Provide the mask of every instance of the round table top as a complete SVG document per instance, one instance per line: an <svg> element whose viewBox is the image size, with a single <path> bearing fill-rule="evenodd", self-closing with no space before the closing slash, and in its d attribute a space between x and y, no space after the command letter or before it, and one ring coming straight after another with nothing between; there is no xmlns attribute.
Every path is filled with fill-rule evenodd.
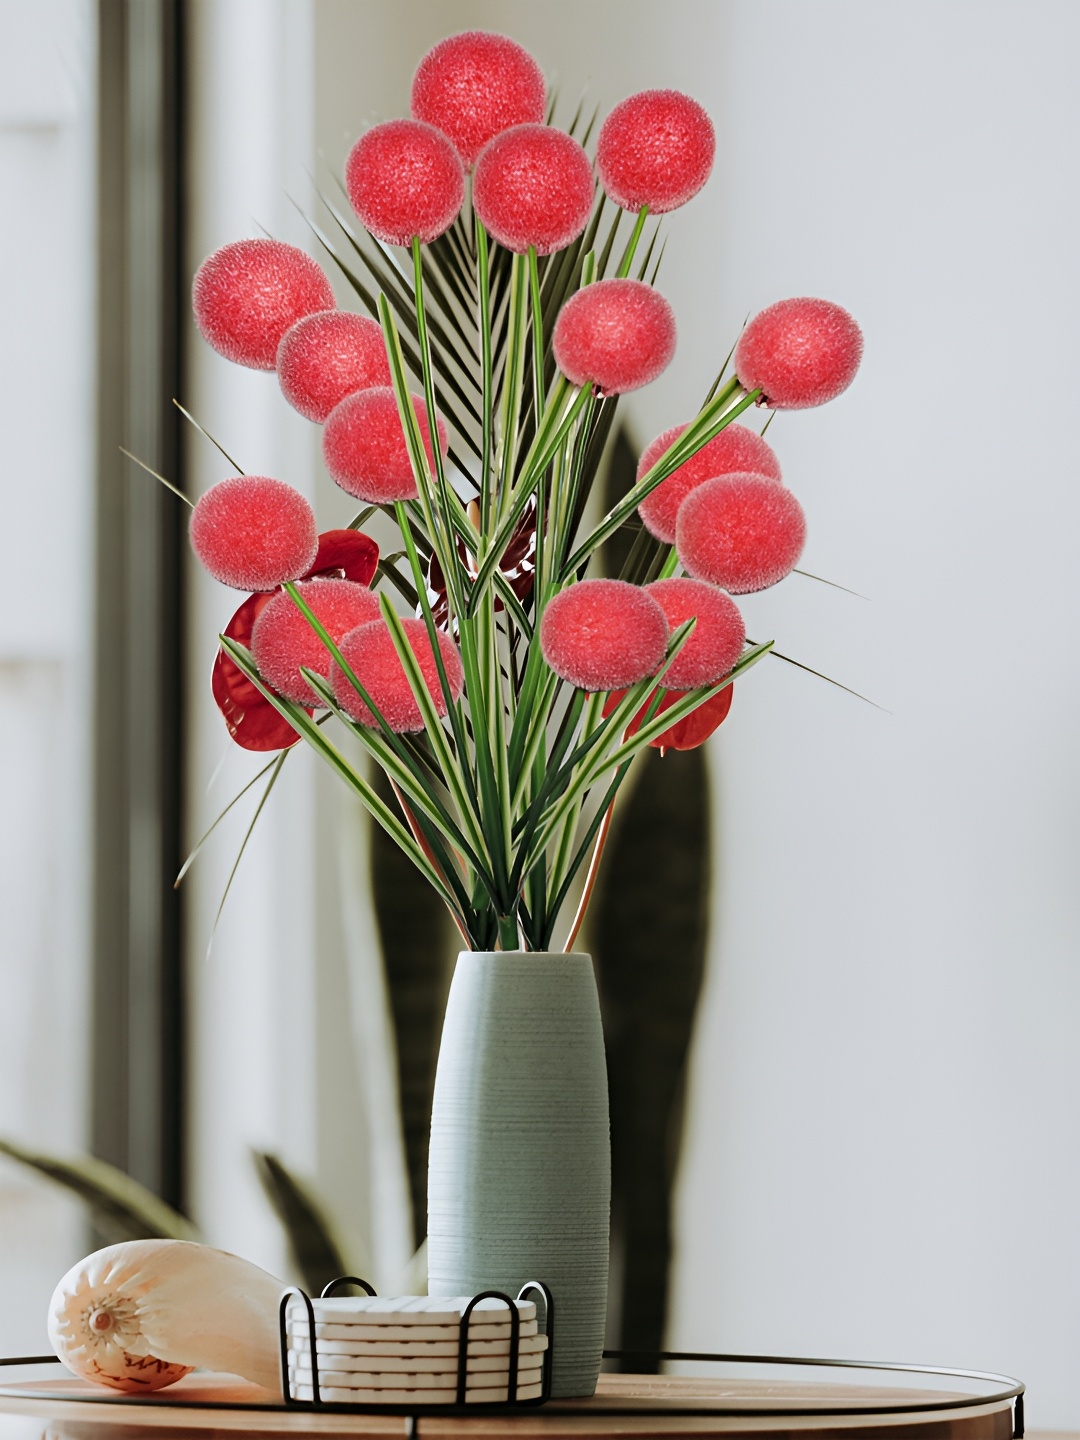
<svg viewBox="0 0 1080 1440"><path fill-rule="evenodd" d="M158 1432L168 1440L181 1440L180 1431L196 1440L227 1432L305 1436L348 1433L366 1437L487 1437L522 1437L622 1437L784 1435L808 1431L821 1440L1013 1440L1013 1400L963 1386L955 1377L927 1375L920 1386L832 1383L817 1377L791 1380L641 1375L603 1375L591 1399L556 1401L511 1413L442 1416L420 1412L416 1423L401 1414L320 1413L283 1407L272 1392L226 1376L192 1375L156 1395L123 1396L61 1374L57 1364L46 1377L27 1379L25 1370L0 1383L0 1440L85 1440L150 1440ZM889 1413L865 1413L897 1404L905 1408Z"/></svg>

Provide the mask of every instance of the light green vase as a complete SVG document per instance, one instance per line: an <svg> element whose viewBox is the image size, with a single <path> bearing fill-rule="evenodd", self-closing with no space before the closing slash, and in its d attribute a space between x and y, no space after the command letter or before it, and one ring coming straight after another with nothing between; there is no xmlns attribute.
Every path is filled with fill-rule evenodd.
<svg viewBox="0 0 1080 1440"><path fill-rule="evenodd" d="M428 1216L429 1294L451 1296L495 1288L513 1294L530 1279L546 1282L554 1297L553 1396L591 1396L599 1371L605 1330L610 1207L610 1146L606 1066L600 1012L592 962L588 955L512 952L460 954L449 994L435 1084L429 1161Z"/></svg>

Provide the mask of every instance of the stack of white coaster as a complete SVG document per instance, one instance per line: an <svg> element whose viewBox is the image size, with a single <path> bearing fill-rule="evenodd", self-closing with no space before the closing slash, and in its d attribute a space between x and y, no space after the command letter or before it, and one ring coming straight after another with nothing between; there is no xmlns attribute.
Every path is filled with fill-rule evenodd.
<svg viewBox="0 0 1080 1440"><path fill-rule="evenodd" d="M320 1399L326 1402L361 1404L453 1404L457 1398L461 1318L472 1298L406 1297L344 1297L313 1300ZM469 1316L465 1402L469 1403L504 1403L508 1401L511 1319L505 1302L491 1298L480 1301ZM542 1366L549 1339L538 1331L535 1303L518 1301L519 1345L516 1400L538 1399L542 1392ZM313 1401L310 1331L306 1309L299 1300L288 1305L287 1330L290 1391L295 1400Z"/></svg>

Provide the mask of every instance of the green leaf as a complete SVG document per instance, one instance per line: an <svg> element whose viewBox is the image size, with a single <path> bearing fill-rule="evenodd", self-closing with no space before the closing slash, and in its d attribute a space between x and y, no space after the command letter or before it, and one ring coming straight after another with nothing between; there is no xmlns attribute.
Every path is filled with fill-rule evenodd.
<svg viewBox="0 0 1080 1440"><path fill-rule="evenodd" d="M286 1234L291 1258L309 1295L318 1295L329 1282L351 1272L323 1210L307 1186L286 1168L277 1156L254 1149L252 1156L263 1189Z"/></svg>
<svg viewBox="0 0 1080 1440"><path fill-rule="evenodd" d="M80 1198L89 1208L95 1227L108 1243L151 1238L198 1240L198 1231L190 1221L155 1194L115 1166L92 1156L63 1157L38 1152L10 1140L0 1140L0 1153L31 1169Z"/></svg>

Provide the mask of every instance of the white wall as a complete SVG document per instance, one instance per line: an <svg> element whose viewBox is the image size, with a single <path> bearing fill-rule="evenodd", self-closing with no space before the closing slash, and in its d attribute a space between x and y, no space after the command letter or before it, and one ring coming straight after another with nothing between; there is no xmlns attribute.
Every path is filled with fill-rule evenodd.
<svg viewBox="0 0 1080 1440"><path fill-rule="evenodd" d="M921 1358L1012 1371L1030 1381L1032 1425L1080 1425L1077 1202L1080 1196L1077 922L1076 590L1073 540L1080 514L1069 409L1080 375L1074 339L1080 308L1075 258L1080 210L1074 176L1080 97L1072 80L1080 17L1075 5L778 3L724 7L711 89L725 138L720 180L687 236L693 264L721 259L712 313L726 335L748 310L786 293L822 293L850 306L867 331L866 366L847 397L819 414L781 417L771 433L811 520L806 566L872 596L869 605L796 579L746 609L754 632L888 705L882 715L774 663L740 687L730 732L717 747L721 830L717 933L694 1070L689 1153L682 1178L675 1342ZM668 284L683 314L693 294L686 270Z"/></svg>
<svg viewBox="0 0 1080 1440"><path fill-rule="evenodd" d="M747 313L787 294L820 294L850 306L867 331L866 365L851 392L823 411L779 417L770 435L811 522L806 567L870 596L864 602L797 577L745 606L753 634L878 700L879 711L773 660L740 684L732 719L713 743L719 833L715 938L694 1061L687 1149L681 1179L672 1345L885 1357L1010 1370L1030 1381L1032 1424L1080 1427L1078 1070L1077 828L1075 536L1080 505L1070 407L1077 389L1077 85L1080 9L1068 0L1035 0L1022 8L995 0L669 0L664 6L623 0L416 0L391 7L360 0L317 0L325 113L343 118L323 146L335 166L364 121L405 112L412 67L426 44L467 25L505 29L530 47L570 99L587 86L604 107L645 85L675 85L699 96L717 121L721 148L711 187L672 221L661 285L680 316L680 352L670 371L633 404L643 439L690 414Z"/></svg>
<svg viewBox="0 0 1080 1440"><path fill-rule="evenodd" d="M0 565L6 598L0 608L0 1134L44 1150L74 1152L85 1146L88 1020L90 671L94 457L95 99L94 6L87 0L6 0L0 7L0 184L5 222L0 231ZM79 1205L9 1162L0 1162L0 1354L40 1352L46 1344L46 1308L54 1283L81 1252L84 1217Z"/></svg>

